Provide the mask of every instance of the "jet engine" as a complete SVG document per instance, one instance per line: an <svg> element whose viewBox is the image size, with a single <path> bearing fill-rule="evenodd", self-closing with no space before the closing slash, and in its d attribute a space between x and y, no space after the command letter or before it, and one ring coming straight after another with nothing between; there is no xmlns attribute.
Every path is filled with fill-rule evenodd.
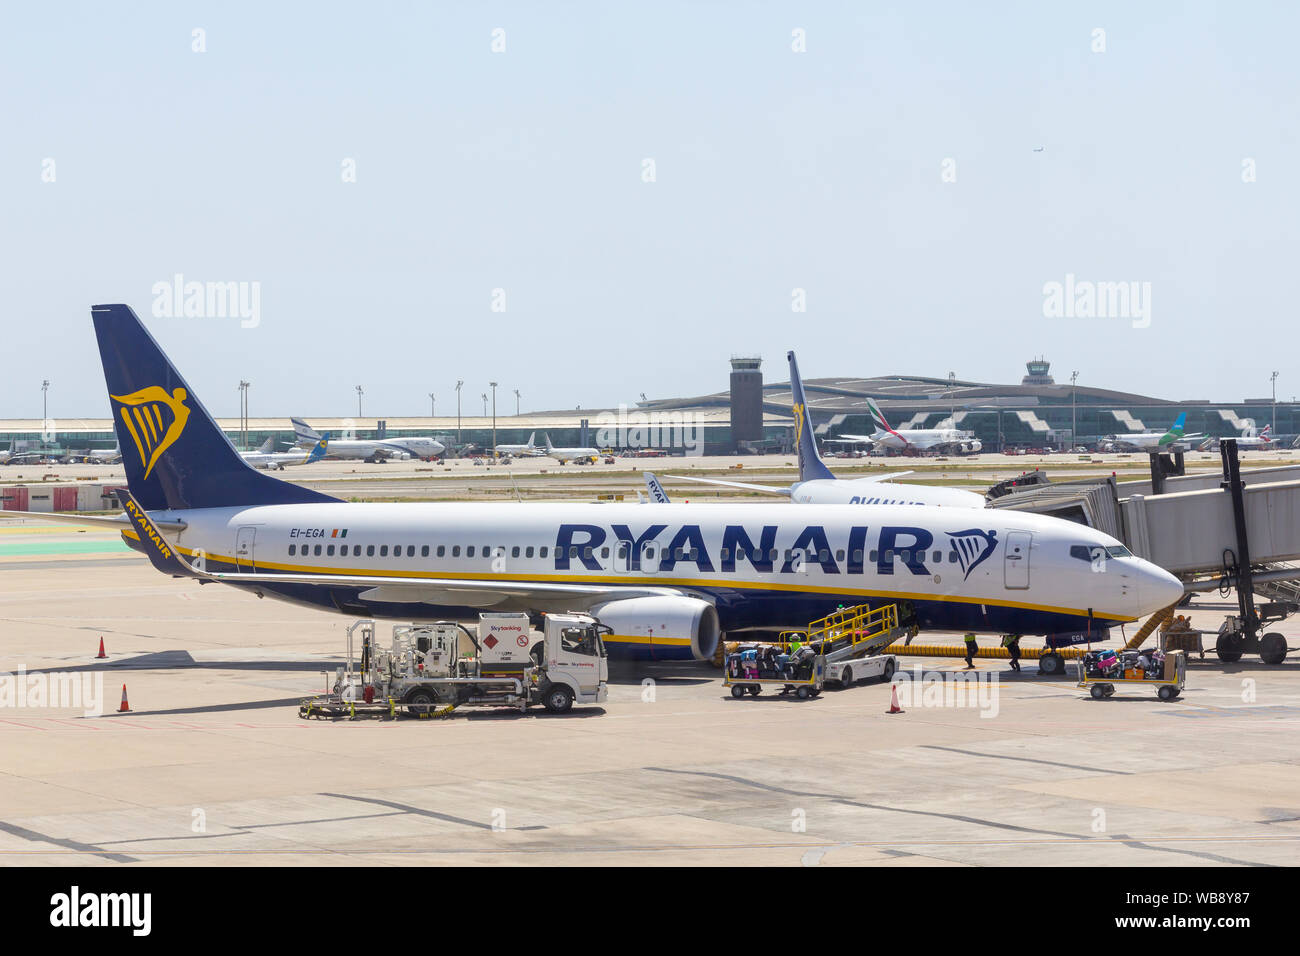
<svg viewBox="0 0 1300 956"><path fill-rule="evenodd" d="M615 600L592 608L590 613L613 631L605 639L610 657L643 660L706 660L712 658L717 648L720 636L719 618L713 605L701 599L682 596L647 596Z"/></svg>

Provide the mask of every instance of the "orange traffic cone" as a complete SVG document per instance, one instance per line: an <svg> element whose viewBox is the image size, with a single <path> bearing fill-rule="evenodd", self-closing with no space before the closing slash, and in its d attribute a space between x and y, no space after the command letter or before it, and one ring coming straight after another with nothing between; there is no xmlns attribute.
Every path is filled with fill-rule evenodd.
<svg viewBox="0 0 1300 956"><path fill-rule="evenodd" d="M890 715L905 713L899 704L897 692L897 685L893 683L892 687L891 704L889 709L886 713Z"/></svg>
<svg viewBox="0 0 1300 956"><path fill-rule="evenodd" d="M122 690L122 698L118 713L130 712L127 694L126 684L124 682Z"/></svg>
<svg viewBox="0 0 1300 956"><path fill-rule="evenodd" d="M105 653L105 649L103 637L101 635L99 646L99 650L97 655L95 659L106 659L108 655Z"/></svg>

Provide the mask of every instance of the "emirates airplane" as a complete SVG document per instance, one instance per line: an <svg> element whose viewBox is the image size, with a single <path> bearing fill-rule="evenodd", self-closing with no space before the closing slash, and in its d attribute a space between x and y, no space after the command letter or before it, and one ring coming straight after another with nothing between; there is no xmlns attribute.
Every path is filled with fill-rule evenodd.
<svg viewBox="0 0 1300 956"><path fill-rule="evenodd" d="M904 505L845 506L808 504L350 503L277 479L246 464L128 305L93 306L92 314L129 487L118 495L127 514L114 518L65 517L76 523L110 523L163 574L218 582L250 592L349 615L417 620L472 618L485 609L526 611L585 609L614 631L607 639L611 656L665 659L710 659L723 632L799 627L844 605L904 603L922 629L1056 635L1100 632L1169 606L1184 594L1180 581L1102 533L1071 522L1021 512Z"/></svg>
<svg viewBox="0 0 1300 956"><path fill-rule="evenodd" d="M842 434L839 439L865 443L895 451L912 452L928 451L947 452L954 454L973 454L982 450L982 442L970 432L951 427L930 429L895 429L891 427L874 399L867 398L866 402L874 428L870 436Z"/></svg>

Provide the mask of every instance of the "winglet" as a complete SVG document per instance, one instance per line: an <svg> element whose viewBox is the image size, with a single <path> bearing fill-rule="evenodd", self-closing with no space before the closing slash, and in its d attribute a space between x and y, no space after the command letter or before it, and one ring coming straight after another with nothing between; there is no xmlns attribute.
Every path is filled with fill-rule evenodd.
<svg viewBox="0 0 1300 956"><path fill-rule="evenodd" d="M141 548L155 568L163 573L175 576L193 577L198 576L194 569L182 560L145 511L127 489L118 489L116 493L118 500L139 538Z"/></svg>
<svg viewBox="0 0 1300 956"><path fill-rule="evenodd" d="M822 461L816 447L811 415L807 407L801 379L794 351L789 351L788 358L791 378L792 410L794 421L796 447L800 482L816 479L834 479L833 475Z"/></svg>

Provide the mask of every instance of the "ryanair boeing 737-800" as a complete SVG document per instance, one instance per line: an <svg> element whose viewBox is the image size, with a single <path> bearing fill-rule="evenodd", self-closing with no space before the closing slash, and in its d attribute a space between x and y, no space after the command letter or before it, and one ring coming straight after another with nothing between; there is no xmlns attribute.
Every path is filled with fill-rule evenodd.
<svg viewBox="0 0 1300 956"><path fill-rule="evenodd" d="M684 504L348 503L276 478L247 466L129 306L105 305L91 309L130 490L120 494L126 515L125 538L160 570L351 615L417 620L473 617L482 610L586 610L614 630L608 639L611 656L665 659L708 659L724 632L801 626L842 606L907 602L920 628L1019 634L1092 634L1169 606L1184 593L1178 580L1097 530L1023 512L909 505Z"/></svg>

